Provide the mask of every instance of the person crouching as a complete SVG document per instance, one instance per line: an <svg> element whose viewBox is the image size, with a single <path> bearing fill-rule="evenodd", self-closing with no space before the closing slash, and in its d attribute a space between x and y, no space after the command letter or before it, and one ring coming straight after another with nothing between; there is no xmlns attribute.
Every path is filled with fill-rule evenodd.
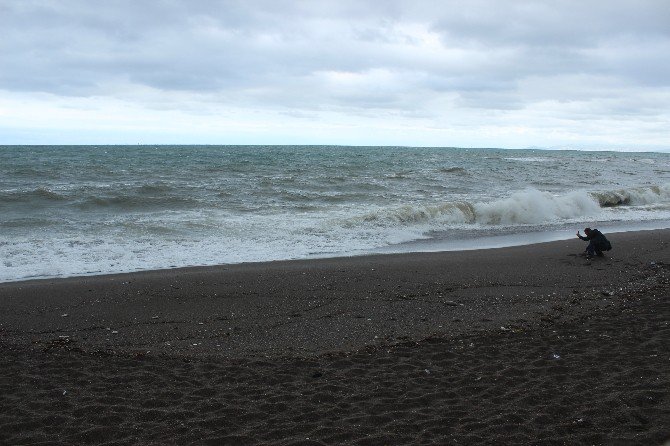
<svg viewBox="0 0 670 446"><path fill-rule="evenodd" d="M602 257L604 256L603 251L608 251L612 249L611 243L607 239L598 229L585 228L584 230L585 236L582 236L578 230L577 235L580 239L585 241L589 241L589 245L587 247L585 251L588 257L595 255Z"/></svg>

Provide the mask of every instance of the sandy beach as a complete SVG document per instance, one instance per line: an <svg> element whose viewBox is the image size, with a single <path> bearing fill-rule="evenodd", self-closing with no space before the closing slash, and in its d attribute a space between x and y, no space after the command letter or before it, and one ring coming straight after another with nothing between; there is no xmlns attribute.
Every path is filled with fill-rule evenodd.
<svg viewBox="0 0 670 446"><path fill-rule="evenodd" d="M130 444L318 445L455 444L583 444L660 445L670 439L670 230L609 234L614 249L604 258L587 259L579 255L586 245L578 239L516 247L474 251L388 255L204 267L0 284L0 443L9 445Z"/></svg>

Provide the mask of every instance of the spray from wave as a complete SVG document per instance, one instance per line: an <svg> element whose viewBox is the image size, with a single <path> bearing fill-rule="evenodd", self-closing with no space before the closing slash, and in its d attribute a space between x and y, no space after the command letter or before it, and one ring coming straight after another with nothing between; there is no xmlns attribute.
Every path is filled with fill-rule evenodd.
<svg viewBox="0 0 670 446"><path fill-rule="evenodd" d="M518 224L539 224L564 220L580 217L594 216L599 212L600 206L589 194L583 191L574 191L562 196L555 196L549 193L531 189L526 191L515 193L506 199L485 203L479 203L475 205L476 221L483 224L509 225Z"/></svg>

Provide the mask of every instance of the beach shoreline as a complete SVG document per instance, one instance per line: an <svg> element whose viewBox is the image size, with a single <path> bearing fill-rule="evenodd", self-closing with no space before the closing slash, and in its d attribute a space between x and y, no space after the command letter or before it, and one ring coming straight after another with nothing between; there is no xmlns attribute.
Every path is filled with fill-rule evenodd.
<svg viewBox="0 0 670 446"><path fill-rule="evenodd" d="M670 229L611 234L614 249L604 258L587 259L579 255L586 244L576 239L488 250L378 255L200 267L110 275L0 283L0 342L4 377L0 441L10 444L39 443L53 439L56 444L108 443L113 444L466 444L528 444L659 444L670 438L669 300Z"/></svg>
<svg viewBox="0 0 670 446"><path fill-rule="evenodd" d="M33 276L0 281L0 285L5 283L30 282L44 280L74 279L92 277L104 277L140 273L150 273L160 271L178 271L199 268L221 268L236 265L253 265L276 264L284 262L311 261L329 259L347 259L359 257L367 257L383 255L399 255L464 251L476 251L534 245L543 243L563 241L574 239L574 227L586 227L588 223L582 223L567 228L539 231L523 232L515 232L520 229L515 227L514 232L481 236L471 231L464 231L470 236L447 239L420 239L363 251L355 251L348 253L330 253L314 254L306 257L283 259L250 261L196 265L174 266L166 268L152 268L104 272L83 272L79 274ZM604 222L590 225L600 228L608 234L647 231L653 231L670 229L670 220L660 220L656 221L622 222Z"/></svg>

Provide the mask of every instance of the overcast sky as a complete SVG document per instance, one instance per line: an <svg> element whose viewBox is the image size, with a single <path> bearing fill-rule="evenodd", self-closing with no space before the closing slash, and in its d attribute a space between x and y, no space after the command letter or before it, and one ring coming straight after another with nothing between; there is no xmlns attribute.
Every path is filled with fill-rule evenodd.
<svg viewBox="0 0 670 446"><path fill-rule="evenodd" d="M670 149L670 0L432 1L335 0L331 1L186 1L0 0L0 144L208 143L213 144L326 144L497 147L522 148L527 146L639 150Z"/></svg>

